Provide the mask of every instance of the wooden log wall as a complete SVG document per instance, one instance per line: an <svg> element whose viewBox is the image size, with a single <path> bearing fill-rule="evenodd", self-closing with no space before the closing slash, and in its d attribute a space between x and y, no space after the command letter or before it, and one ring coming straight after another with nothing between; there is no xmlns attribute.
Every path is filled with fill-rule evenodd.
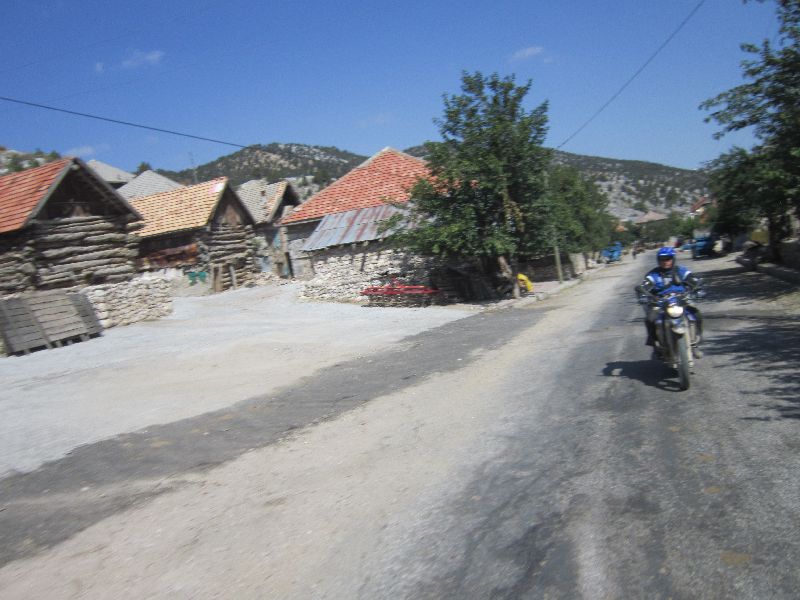
<svg viewBox="0 0 800 600"><path fill-rule="evenodd" d="M132 233L138 224L129 225L124 219L114 220L97 216L82 216L35 222L32 233L36 273L34 277L37 289L46 289L78 285L121 282L131 279L135 273L135 260L137 255L138 237Z"/></svg>
<svg viewBox="0 0 800 600"><path fill-rule="evenodd" d="M5 235L0 240L0 294L7 294L18 293L34 289L33 276L36 270L34 263L34 247L32 241L25 236L17 235Z"/></svg>
<svg viewBox="0 0 800 600"><path fill-rule="evenodd" d="M224 290L244 285L253 281L256 268L254 252L253 230L251 226L235 226L219 224L212 227L205 235L200 244L202 262L208 265L208 271L214 278L215 272L220 279L217 283L219 289Z"/></svg>

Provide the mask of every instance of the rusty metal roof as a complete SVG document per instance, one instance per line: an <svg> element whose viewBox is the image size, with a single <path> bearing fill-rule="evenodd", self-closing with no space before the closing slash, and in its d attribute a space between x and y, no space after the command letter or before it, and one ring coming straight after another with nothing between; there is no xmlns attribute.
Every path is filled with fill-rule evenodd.
<svg viewBox="0 0 800 600"><path fill-rule="evenodd" d="M382 205L328 215L324 217L312 234L307 240L303 248L304 251L318 250L334 246L381 239L387 236L388 232L379 232L380 223L397 214L403 214L404 210L388 205Z"/></svg>

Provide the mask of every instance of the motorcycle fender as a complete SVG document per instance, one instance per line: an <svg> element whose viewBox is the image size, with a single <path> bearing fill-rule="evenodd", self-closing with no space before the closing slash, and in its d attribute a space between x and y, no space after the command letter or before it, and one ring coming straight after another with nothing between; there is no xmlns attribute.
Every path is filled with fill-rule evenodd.
<svg viewBox="0 0 800 600"><path fill-rule="evenodd" d="M686 330L685 324L683 319L678 319L674 320L671 320L670 326L672 331L677 335L681 335L685 334Z"/></svg>

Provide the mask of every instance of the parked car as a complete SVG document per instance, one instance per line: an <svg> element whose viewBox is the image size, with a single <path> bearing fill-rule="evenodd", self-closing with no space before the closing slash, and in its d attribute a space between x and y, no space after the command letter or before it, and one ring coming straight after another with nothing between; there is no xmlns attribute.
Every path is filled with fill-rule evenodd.
<svg viewBox="0 0 800 600"><path fill-rule="evenodd" d="M607 247L601 251L600 256L600 261L607 263L619 261L621 260L622 252L623 247L621 242L614 242L612 245Z"/></svg>
<svg viewBox="0 0 800 600"><path fill-rule="evenodd" d="M692 245L691 251L692 253L692 258L695 259L702 257L708 257L714 255L715 244L716 240L711 236L703 236L696 239Z"/></svg>

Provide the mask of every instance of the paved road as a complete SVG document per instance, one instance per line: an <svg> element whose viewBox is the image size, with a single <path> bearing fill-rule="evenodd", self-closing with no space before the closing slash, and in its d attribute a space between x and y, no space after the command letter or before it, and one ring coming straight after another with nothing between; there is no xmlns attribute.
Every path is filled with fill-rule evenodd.
<svg viewBox="0 0 800 600"><path fill-rule="evenodd" d="M593 279L544 302L467 318L411 338L369 360L343 363L278 394L249 400L232 408L90 445L34 472L4 480L0 496L1 595L5 597L476 598L796 598L800 588L799 557L800 490L799 317L788 309L791 287L722 259L695 263L708 282L706 353L690 392L680 392L673 372L649 360L638 308L630 292L647 263L639 260L604 270Z"/></svg>

